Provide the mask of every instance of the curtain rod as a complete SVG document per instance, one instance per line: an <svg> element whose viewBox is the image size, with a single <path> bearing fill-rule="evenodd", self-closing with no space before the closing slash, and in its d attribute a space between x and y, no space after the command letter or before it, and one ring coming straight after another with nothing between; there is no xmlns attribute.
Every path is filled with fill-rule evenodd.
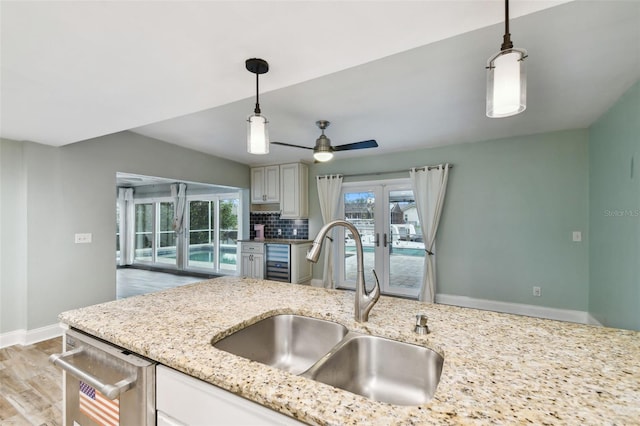
<svg viewBox="0 0 640 426"><path fill-rule="evenodd" d="M362 173L354 174L339 174L323 176L317 176L318 180L319 179L327 178L327 176L336 176L349 177L370 176L374 176L388 174L394 174L398 173L407 172L408 173L410 169L406 169L404 170L387 171L379 172ZM421 167L415 167L416 170L425 170L425 168L429 170L438 168L440 166L425 166ZM449 169L453 169L453 165L449 164Z"/></svg>

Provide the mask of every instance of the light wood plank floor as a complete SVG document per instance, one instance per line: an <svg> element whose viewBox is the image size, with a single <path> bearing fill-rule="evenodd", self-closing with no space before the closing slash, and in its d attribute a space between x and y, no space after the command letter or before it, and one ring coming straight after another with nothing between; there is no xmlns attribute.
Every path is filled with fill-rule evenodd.
<svg viewBox="0 0 640 426"><path fill-rule="evenodd" d="M62 372L47 361L50 354L62 352L62 338L60 337L26 346L16 345L0 349L0 425L21 425L47 426L62 425ZM208 279L199 277L183 276L165 273L128 268L117 270L117 297L121 298L158 291Z"/></svg>
<svg viewBox="0 0 640 426"><path fill-rule="evenodd" d="M62 424L62 374L60 370L48 362L49 354L62 352L62 338L58 337L31 345L25 346L16 345L0 349L0 425L45 425L50 426Z"/></svg>

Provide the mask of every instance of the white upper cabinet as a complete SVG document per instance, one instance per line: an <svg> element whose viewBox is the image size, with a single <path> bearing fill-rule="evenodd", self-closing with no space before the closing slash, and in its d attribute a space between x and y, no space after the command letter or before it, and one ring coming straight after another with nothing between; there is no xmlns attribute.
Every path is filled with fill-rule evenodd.
<svg viewBox="0 0 640 426"><path fill-rule="evenodd" d="M251 169L251 203L255 204L276 203L280 202L280 167L277 165L273 166L257 167Z"/></svg>
<svg viewBox="0 0 640 426"><path fill-rule="evenodd" d="M279 165L251 168L251 204L271 204L280 203L281 219L308 219L308 166L303 163L292 163Z"/></svg>
<svg viewBox="0 0 640 426"><path fill-rule="evenodd" d="M280 191L281 197L280 204L281 214L280 219L299 219L308 218L308 165L300 163L294 163L280 165Z"/></svg>

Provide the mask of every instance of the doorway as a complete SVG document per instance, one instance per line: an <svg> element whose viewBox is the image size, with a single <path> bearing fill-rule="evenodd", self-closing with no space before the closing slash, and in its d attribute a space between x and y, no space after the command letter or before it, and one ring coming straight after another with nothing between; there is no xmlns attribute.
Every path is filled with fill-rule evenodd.
<svg viewBox="0 0 640 426"><path fill-rule="evenodd" d="M343 218L353 224L359 231L363 248L365 279L368 288L371 288L375 279L372 272L374 268L379 280L382 293L390 295L418 298L424 266L425 247L423 241L412 188L409 179L396 180L352 183L347 183L343 185L339 210ZM355 288L356 272L356 246L352 234L343 228L338 228L337 236L338 240L336 255L336 283L339 288Z"/></svg>

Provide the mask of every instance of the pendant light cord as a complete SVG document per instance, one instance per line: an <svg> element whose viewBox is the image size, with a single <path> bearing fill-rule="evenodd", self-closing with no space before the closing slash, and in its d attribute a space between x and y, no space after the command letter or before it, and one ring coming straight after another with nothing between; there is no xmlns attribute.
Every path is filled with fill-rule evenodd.
<svg viewBox="0 0 640 426"><path fill-rule="evenodd" d="M259 114L261 113L259 105L259 73L256 72L256 105L254 111L255 114Z"/></svg>
<svg viewBox="0 0 640 426"><path fill-rule="evenodd" d="M501 49L502 51L506 50L511 49L513 48L513 44L510 38L509 27L509 1L505 0L505 33L503 37L503 44L501 45Z"/></svg>

